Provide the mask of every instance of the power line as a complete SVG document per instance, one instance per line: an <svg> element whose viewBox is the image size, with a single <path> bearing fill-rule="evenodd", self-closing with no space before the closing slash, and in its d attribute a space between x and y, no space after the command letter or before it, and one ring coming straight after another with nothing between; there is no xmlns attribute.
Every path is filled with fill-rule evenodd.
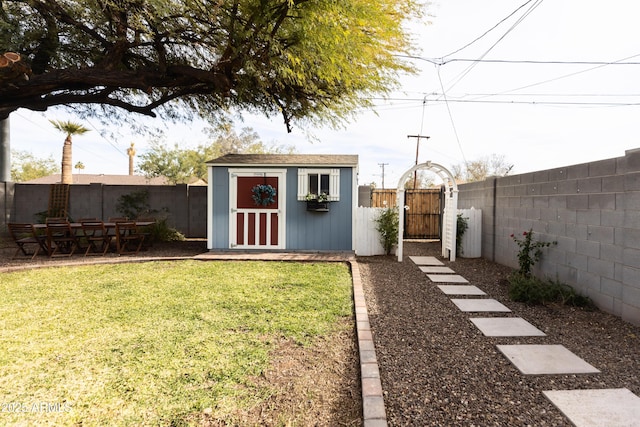
<svg viewBox="0 0 640 427"><path fill-rule="evenodd" d="M471 103L502 104L519 104L542 105L565 105L588 106L639 106L640 102L595 102L573 101L529 101L507 100L496 100L474 99L451 99L444 95L436 99L428 100L428 102L445 104L450 103ZM404 98L403 101L409 101L422 102L424 99L413 98L415 99ZM372 100L388 101L396 98L369 98ZM487 95L487 97L501 95L499 94L495 94L493 95ZM413 108L418 108L418 106L414 106Z"/></svg>
<svg viewBox="0 0 640 427"><path fill-rule="evenodd" d="M519 64L536 65L640 65L640 62L620 62L616 61L612 62L608 61L569 61L547 60L516 60L494 59L475 59L454 58L441 62L442 65L454 62L468 62L491 63Z"/></svg>
<svg viewBox="0 0 640 427"><path fill-rule="evenodd" d="M529 0L523 4L506 17L501 20L496 24L477 38L458 49L442 57L445 58L461 51L470 46L484 37L504 22L511 17L528 4L534 0Z"/></svg>
<svg viewBox="0 0 640 427"><path fill-rule="evenodd" d="M492 50L508 35L521 23L541 4L543 0L536 0L534 4L526 11L524 13L506 32L481 55L479 59L483 59ZM450 84L448 90L450 90L459 83L462 79L468 75L471 71L480 62L474 61L471 65L457 76L452 84ZM445 92L444 88L442 92ZM528 4L528 2L524 4Z"/></svg>
<svg viewBox="0 0 640 427"><path fill-rule="evenodd" d="M564 61L560 60L538 60L516 59L483 59L455 58L447 59L441 58L425 57L410 55L396 55L396 56L410 59L419 60L430 63L434 65L445 65L457 62L489 63L506 64L543 65L627 65L631 65L635 66L640 65L640 62L605 61L585 60ZM639 55L635 55L628 58L632 58Z"/></svg>
<svg viewBox="0 0 640 427"><path fill-rule="evenodd" d="M562 75L554 78L523 86L517 88L502 92L499 94L503 94L520 90L560 80L568 77L572 77L576 75L581 74L588 72L610 65L614 63L625 61L632 58L640 56L640 54L636 54L631 56L621 59L610 64L609 63L593 67L583 70L567 74Z"/></svg>

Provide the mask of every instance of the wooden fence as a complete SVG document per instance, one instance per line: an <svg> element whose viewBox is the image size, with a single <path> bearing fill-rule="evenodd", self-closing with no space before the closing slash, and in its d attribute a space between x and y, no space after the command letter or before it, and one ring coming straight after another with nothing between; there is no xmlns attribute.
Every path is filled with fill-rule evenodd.
<svg viewBox="0 0 640 427"><path fill-rule="evenodd" d="M438 239L441 237L442 193L441 189L437 188L430 189L411 189L405 190L404 211L404 239ZM374 189L371 195L371 207L381 208L390 207L397 206L396 189Z"/></svg>

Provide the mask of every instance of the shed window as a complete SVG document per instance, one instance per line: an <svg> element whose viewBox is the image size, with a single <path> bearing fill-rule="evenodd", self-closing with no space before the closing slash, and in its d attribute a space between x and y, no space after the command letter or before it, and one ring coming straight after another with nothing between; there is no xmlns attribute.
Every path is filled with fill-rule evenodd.
<svg viewBox="0 0 640 427"><path fill-rule="evenodd" d="M298 170L298 191L297 195L298 200L304 200L308 194L319 194L324 193L328 195L328 201L339 201L339 183L340 169L298 169Z"/></svg>

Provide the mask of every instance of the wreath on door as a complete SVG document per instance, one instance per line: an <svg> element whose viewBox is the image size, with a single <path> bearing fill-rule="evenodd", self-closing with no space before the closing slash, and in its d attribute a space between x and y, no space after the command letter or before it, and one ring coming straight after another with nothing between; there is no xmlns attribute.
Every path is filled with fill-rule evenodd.
<svg viewBox="0 0 640 427"><path fill-rule="evenodd" d="M257 184L252 189L252 198L256 206L267 206L271 204L275 203L276 190L273 186L266 184Z"/></svg>

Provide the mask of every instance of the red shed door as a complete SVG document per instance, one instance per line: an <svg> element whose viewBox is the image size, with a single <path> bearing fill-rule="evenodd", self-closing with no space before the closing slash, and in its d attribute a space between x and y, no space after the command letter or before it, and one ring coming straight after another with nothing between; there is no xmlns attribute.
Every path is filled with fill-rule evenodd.
<svg viewBox="0 0 640 427"><path fill-rule="evenodd" d="M231 173L230 204L231 208L230 217L230 247L238 249L284 249L284 206L285 180L283 171L236 171ZM275 190L275 195L270 197L270 189ZM268 190L260 192L260 188Z"/></svg>

